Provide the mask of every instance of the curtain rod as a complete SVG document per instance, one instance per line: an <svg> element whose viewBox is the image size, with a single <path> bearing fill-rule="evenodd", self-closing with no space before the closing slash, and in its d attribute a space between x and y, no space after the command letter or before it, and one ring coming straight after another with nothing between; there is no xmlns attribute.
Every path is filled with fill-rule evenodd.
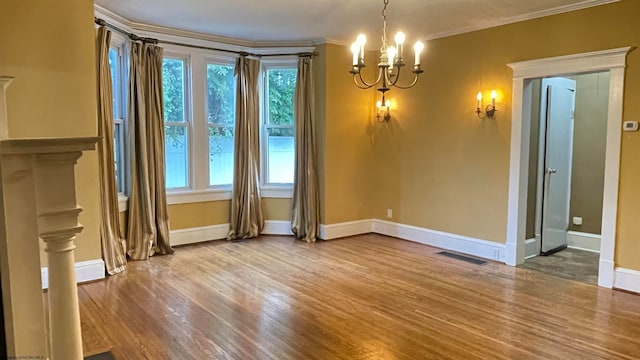
<svg viewBox="0 0 640 360"><path fill-rule="evenodd" d="M244 57L247 56L252 56L260 58L263 57L286 56L312 57L320 54L316 51L308 52L288 53L268 54L260 54L243 51L239 51L217 48L197 45L161 40L153 38L142 37L111 24L100 18L94 17L94 20L96 24L107 27L127 37L133 41L139 41L152 44L163 44L181 46L206 50L216 51L236 54Z"/></svg>

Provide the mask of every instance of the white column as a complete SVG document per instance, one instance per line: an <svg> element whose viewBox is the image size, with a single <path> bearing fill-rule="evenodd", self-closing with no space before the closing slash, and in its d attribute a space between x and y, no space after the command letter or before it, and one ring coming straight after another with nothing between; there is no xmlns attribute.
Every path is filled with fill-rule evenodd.
<svg viewBox="0 0 640 360"><path fill-rule="evenodd" d="M40 238L44 241L48 262L48 282L49 320L51 355L52 360L83 360L81 329L74 261L75 237L83 228L78 222L78 216L82 210L76 203L74 175L74 166L82 153L78 151L65 153L37 154L35 163L37 207L38 211L38 229Z"/></svg>
<svg viewBox="0 0 640 360"><path fill-rule="evenodd" d="M15 358L36 358L59 360L82 360L82 342L74 263L74 236L83 229L77 219L81 209L76 203L74 166L82 151L94 149L97 137L85 138L43 139L20 139L0 140L0 202L0 260L8 356ZM48 258L49 290L49 327L50 351L47 351L41 286L39 238L43 239Z"/></svg>

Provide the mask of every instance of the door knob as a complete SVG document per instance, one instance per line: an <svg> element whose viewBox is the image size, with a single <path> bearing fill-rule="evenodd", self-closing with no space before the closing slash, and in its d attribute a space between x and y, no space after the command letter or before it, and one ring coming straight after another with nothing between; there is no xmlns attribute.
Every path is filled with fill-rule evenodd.
<svg viewBox="0 0 640 360"><path fill-rule="evenodd" d="M553 174L557 172L558 171L554 168L548 168L547 171L548 174Z"/></svg>

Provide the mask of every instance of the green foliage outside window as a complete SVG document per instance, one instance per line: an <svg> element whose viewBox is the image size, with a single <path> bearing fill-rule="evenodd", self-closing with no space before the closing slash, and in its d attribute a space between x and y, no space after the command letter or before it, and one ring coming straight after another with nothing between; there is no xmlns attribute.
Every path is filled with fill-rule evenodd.
<svg viewBox="0 0 640 360"><path fill-rule="evenodd" d="M297 69L272 69L267 72L268 80L268 101L269 117L268 122L272 125L294 125L294 97L297 73Z"/></svg>
<svg viewBox="0 0 640 360"><path fill-rule="evenodd" d="M185 114L184 107L185 103L184 98L185 93L184 88L185 84L184 73L184 60L165 58L163 61L162 74L163 97L164 105L164 118L165 122L185 122ZM165 139L172 141L173 147L181 147L185 145L183 140L184 138L183 128L176 126L165 126Z"/></svg>

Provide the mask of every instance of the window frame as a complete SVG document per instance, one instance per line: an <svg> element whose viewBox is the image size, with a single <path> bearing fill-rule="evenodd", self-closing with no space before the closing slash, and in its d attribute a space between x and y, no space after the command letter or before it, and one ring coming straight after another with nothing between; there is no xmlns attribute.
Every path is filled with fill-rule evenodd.
<svg viewBox="0 0 640 360"><path fill-rule="evenodd" d="M274 125L268 124L269 118L268 95L268 77L267 75L269 70L285 69L289 70L293 69L298 70L297 57L284 57L280 58L263 60L261 66L260 99L260 180L261 196L268 198L292 198L293 194L293 179L291 183L271 183L267 181L269 168L268 143L268 130L274 128L292 128L294 135L294 140L296 131L295 116L293 125ZM294 99L294 109L295 107L295 97Z"/></svg>
<svg viewBox="0 0 640 360"><path fill-rule="evenodd" d="M186 185L181 187L172 187L170 188L165 185L167 195L175 193L180 193L187 192L193 189L195 174L193 155L193 112L192 82L192 70L191 57L189 53L170 50L165 50L163 54L163 59L170 59L182 61L184 65L183 72L184 84L183 82L184 91L183 95L184 117L182 122L168 121L163 120L163 126L171 126L182 127L185 129L187 158L186 159ZM166 148L165 151L165 167L167 166L166 161Z"/></svg>
<svg viewBox="0 0 640 360"><path fill-rule="evenodd" d="M208 120L208 101L207 97L208 87L207 66L212 65L231 66L235 69L237 57L229 56L213 56L209 55L204 57L203 76L204 88L203 93L204 103L203 105L204 115L203 119L204 131L206 138L207 149L206 160L207 189L228 194L229 198L231 198L231 196L235 174L233 174L231 184L211 185L210 180L210 159L208 143L209 145L209 128L220 128L229 127L229 124L219 123L210 123ZM237 99L236 98L237 77L233 88L234 101L234 121L232 126L234 129L234 144L235 142L235 135L236 113L235 108ZM234 160L235 158L235 147L234 149ZM236 76L234 73L234 79Z"/></svg>
<svg viewBox="0 0 640 360"><path fill-rule="evenodd" d="M118 197L119 213L128 210L128 195L130 191L130 178L131 174L130 165L130 148L128 142L128 107L129 55L128 53L129 47L128 43L124 37L117 33L112 33L109 48L116 50L118 57L118 64L119 72L116 79L118 87L117 89L113 88L112 91L119 102L117 108L119 114L113 113L114 117L113 121L114 127L114 138L118 135L120 136L119 147L119 154L120 172ZM120 129L119 134L116 134L116 124L120 125Z"/></svg>

